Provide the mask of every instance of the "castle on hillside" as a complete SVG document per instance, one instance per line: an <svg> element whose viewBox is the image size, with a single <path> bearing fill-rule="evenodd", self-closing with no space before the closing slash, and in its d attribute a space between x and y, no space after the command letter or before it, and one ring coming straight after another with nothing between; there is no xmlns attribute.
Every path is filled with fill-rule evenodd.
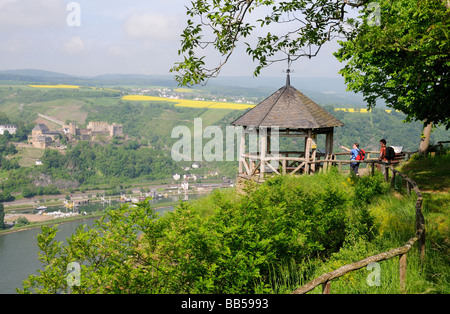
<svg viewBox="0 0 450 314"><path fill-rule="evenodd" d="M113 138L115 136L123 136L123 125L114 123L110 125L106 122L96 122L90 121L86 128L80 128L74 123L70 123L67 125L63 125L61 130L55 131L50 131L48 127L44 124L38 124L32 131L32 133L28 141L32 143L33 147L40 148L46 148L52 146L52 145L60 147L60 136L65 135L71 141L79 139L82 140L94 140L104 139L108 140Z"/></svg>
<svg viewBox="0 0 450 314"><path fill-rule="evenodd" d="M83 129L79 129L75 123L69 123L69 125L64 125L62 130L65 135L68 136L69 140L73 140L77 135L82 140L95 140L101 137L111 138L115 136L123 136L123 125L114 123L110 125L106 122L94 122L92 121L88 123L87 128Z"/></svg>
<svg viewBox="0 0 450 314"><path fill-rule="evenodd" d="M50 131L48 127L44 124L38 124L33 128L32 133L33 134L29 137L29 141L33 144L33 147L40 148L46 148L56 141L59 141L60 135L60 133L56 131Z"/></svg>

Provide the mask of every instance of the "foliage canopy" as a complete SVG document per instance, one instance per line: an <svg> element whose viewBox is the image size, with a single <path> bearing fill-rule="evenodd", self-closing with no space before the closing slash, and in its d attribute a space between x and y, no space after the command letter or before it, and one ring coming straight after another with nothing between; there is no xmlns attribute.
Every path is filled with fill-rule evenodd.
<svg viewBox="0 0 450 314"><path fill-rule="evenodd" d="M348 62L341 72L350 90L363 93L369 107L374 107L378 98L384 99L388 105L407 114L409 119L444 124L450 128L449 86L450 48L449 43L450 11L448 1L440 0L359 1L343 0L316 0L279 2L271 0L236 1L232 0L193 0L186 12L189 18L182 35L182 41L179 53L184 58L170 70L178 73L176 79L180 85L201 84L218 75L233 53L241 39L247 47L247 54L256 62L255 75L259 75L261 70L275 62L286 60L290 62L299 58L316 56L324 43L336 37L346 38L336 56L339 60ZM219 54L222 61L215 67L208 64L206 54L201 53L210 47ZM349 8L359 8L355 18L349 14ZM275 27L278 23L284 27Z"/></svg>
<svg viewBox="0 0 450 314"><path fill-rule="evenodd" d="M352 183L336 172L321 176L299 178L277 177L240 199L221 191L195 204L181 203L175 211L158 218L146 201L135 208L125 206L111 211L91 228L81 227L68 240L65 246L54 240L57 227L43 227L38 239L40 258L44 266L37 276L31 275L24 283L23 293L57 293L250 293L271 291L270 279L277 271L277 265L300 264L307 265L311 259L327 257L340 249L350 233L354 237L369 237L375 227L368 217L357 213L366 206L360 200L368 200L384 191L381 176L366 179L365 185L379 185L380 189L361 190L355 199L361 206L355 205L349 197L358 181ZM81 265L81 285L69 287L67 265L75 261Z"/></svg>
<svg viewBox="0 0 450 314"><path fill-rule="evenodd" d="M450 12L448 3L440 0L415 1L411 0L391 1L377 1L380 18L380 25L373 25L366 20L358 25L357 30L345 41L340 42L341 49L335 54L340 61L347 61L346 66L341 70L341 74L345 77L348 88L356 92L362 92L370 108L376 105L376 99L384 99L388 105L407 114L407 120L416 120L445 124L448 130L450 126L450 96L448 92L450 85Z"/></svg>

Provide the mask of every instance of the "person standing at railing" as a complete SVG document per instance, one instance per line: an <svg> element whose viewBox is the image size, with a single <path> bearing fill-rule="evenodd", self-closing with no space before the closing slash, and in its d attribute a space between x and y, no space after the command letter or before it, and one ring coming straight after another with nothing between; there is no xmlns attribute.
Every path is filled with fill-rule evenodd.
<svg viewBox="0 0 450 314"><path fill-rule="evenodd" d="M355 161L357 156L358 156L359 150L359 145L358 143L354 143L352 147L352 149L350 149L341 145L340 147L348 152L352 153L351 154L351 161ZM359 176L358 172L359 166L359 162L353 162L349 164L352 171L353 171L355 175Z"/></svg>
<svg viewBox="0 0 450 314"><path fill-rule="evenodd" d="M386 157L386 141L385 139L381 139L380 142L380 151L378 159L379 161L386 162L388 161ZM375 165L377 166L378 170L381 170L381 165L379 164ZM383 173L384 175L384 172Z"/></svg>
<svg viewBox="0 0 450 314"><path fill-rule="evenodd" d="M380 154L378 158L379 161L388 161L386 157L386 141L385 139L381 139L380 142Z"/></svg>

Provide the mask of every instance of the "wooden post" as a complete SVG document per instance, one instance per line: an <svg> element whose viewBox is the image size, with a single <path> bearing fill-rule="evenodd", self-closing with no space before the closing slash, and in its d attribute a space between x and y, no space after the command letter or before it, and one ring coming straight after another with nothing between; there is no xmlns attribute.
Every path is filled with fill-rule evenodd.
<svg viewBox="0 0 450 314"><path fill-rule="evenodd" d="M399 264L399 273L400 287L402 291L404 291L406 282L407 263L407 253L400 255Z"/></svg>
<svg viewBox="0 0 450 314"><path fill-rule="evenodd" d="M371 165L372 169L371 167L371 175L374 176L375 168L375 162L372 162Z"/></svg>
<svg viewBox="0 0 450 314"><path fill-rule="evenodd" d="M424 262L425 254L425 230L424 230L421 236L419 241L420 249L420 256L422 264Z"/></svg>
<svg viewBox="0 0 450 314"><path fill-rule="evenodd" d="M265 161L267 150L267 128L263 127L259 129L260 151L260 160L261 158L260 165L260 176L261 180L264 176L265 168Z"/></svg>
<svg viewBox="0 0 450 314"><path fill-rule="evenodd" d="M388 182L389 180L389 176L388 169L390 168L386 167L386 164L384 163L381 164L381 169L384 176L385 181Z"/></svg>
<svg viewBox="0 0 450 314"><path fill-rule="evenodd" d="M244 171L244 161L245 147L246 128L244 126L242 132L241 137L239 159L239 174L243 173Z"/></svg>
<svg viewBox="0 0 450 314"><path fill-rule="evenodd" d="M330 281L326 281L326 282L322 284L322 294L330 294L330 287L331 283Z"/></svg>
<svg viewBox="0 0 450 314"><path fill-rule="evenodd" d="M407 180L406 179L406 184L407 194L410 195L411 193L411 185L409 181Z"/></svg>
<svg viewBox="0 0 450 314"><path fill-rule="evenodd" d="M396 175L395 171L392 170L391 181L391 188L395 188L395 185Z"/></svg>
<svg viewBox="0 0 450 314"><path fill-rule="evenodd" d="M315 163L316 159L316 153L317 153L316 149L313 149L312 156L312 161L314 161ZM316 170L316 165L314 162L311 166L311 170L314 174Z"/></svg>
<svg viewBox="0 0 450 314"><path fill-rule="evenodd" d="M309 172L310 152L311 148L312 134L312 130L308 130L305 146L305 162L306 160L305 169L305 174L308 174Z"/></svg>
<svg viewBox="0 0 450 314"><path fill-rule="evenodd" d="M331 132L327 133L326 132L326 137L325 154L327 156L331 156L333 152L333 129Z"/></svg>

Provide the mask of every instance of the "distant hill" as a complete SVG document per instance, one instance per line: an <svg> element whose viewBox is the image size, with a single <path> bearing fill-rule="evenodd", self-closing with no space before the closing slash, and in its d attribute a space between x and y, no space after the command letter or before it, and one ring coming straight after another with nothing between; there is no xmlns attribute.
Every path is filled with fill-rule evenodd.
<svg viewBox="0 0 450 314"><path fill-rule="evenodd" d="M17 70L6 70L0 71L0 84L23 84L38 83L69 84L100 87L107 86L157 86L174 88L178 86L173 76L165 75L115 74L107 74L90 77L84 76L77 76L43 70L29 69L19 69ZM336 78L302 78L291 76L291 84L306 95L318 103L326 105L338 105L341 107L365 107L366 105L361 95L346 91L346 87L342 79ZM220 77L215 79L211 79L206 86L196 86L195 89L206 90L212 93L217 93L234 95L239 94L245 96L258 97L262 99L270 95L285 84L285 78L281 76L279 77Z"/></svg>
<svg viewBox="0 0 450 314"><path fill-rule="evenodd" d="M42 70L30 69L21 69L17 70L8 70L0 71L0 75L14 75L18 77L36 77L52 79L53 78L69 78L74 77L66 74Z"/></svg>

